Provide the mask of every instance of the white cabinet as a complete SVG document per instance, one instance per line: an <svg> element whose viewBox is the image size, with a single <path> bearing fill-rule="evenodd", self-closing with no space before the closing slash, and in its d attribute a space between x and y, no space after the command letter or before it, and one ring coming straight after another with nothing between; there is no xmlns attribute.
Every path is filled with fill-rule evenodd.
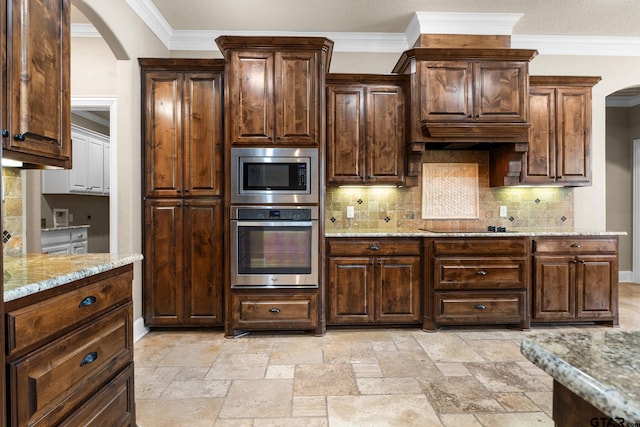
<svg viewBox="0 0 640 427"><path fill-rule="evenodd" d="M80 127L72 126L72 149L73 167L69 170L44 170L42 174L42 194L75 194L108 195L110 190L109 181L109 169L110 165L109 158L110 150L109 137Z"/></svg>
<svg viewBox="0 0 640 427"><path fill-rule="evenodd" d="M47 254L83 254L87 253L88 226L77 226L79 227L54 229L43 229L41 232L41 252Z"/></svg>

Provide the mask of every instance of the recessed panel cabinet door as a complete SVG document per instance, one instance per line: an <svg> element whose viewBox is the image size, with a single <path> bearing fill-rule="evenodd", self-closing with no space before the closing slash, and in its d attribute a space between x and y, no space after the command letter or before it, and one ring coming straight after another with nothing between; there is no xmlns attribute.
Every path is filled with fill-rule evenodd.
<svg viewBox="0 0 640 427"><path fill-rule="evenodd" d="M522 182L529 184L543 184L552 182L556 177L556 114L555 110L556 92L554 88L548 87L537 87L531 86L529 93L529 118L531 126L530 131L530 138L528 149L523 158Z"/></svg>
<svg viewBox="0 0 640 427"><path fill-rule="evenodd" d="M374 321L374 315L373 306L374 302L373 293L373 261L369 258L351 258L329 257L329 305L328 324L347 324L370 323Z"/></svg>
<svg viewBox="0 0 640 427"><path fill-rule="evenodd" d="M178 320L183 318L182 300L184 302L183 285L183 214L182 201L178 199L147 200L145 204L145 225L144 292L143 296L145 324L156 326L177 324Z"/></svg>
<svg viewBox="0 0 640 427"><path fill-rule="evenodd" d="M472 63L465 61L423 61L417 65L422 68L420 84L421 113L420 121L445 122L463 122L472 120L472 84L473 74Z"/></svg>
<svg viewBox="0 0 640 427"><path fill-rule="evenodd" d="M528 84L528 63L516 62L488 61L482 61L474 64L474 120L478 121L499 122L526 122L528 107L527 90Z"/></svg>
<svg viewBox="0 0 640 427"><path fill-rule="evenodd" d="M590 163L591 96L589 88L558 88L557 93L557 176L560 181L569 183L576 182L589 182L591 176Z"/></svg>
<svg viewBox="0 0 640 427"><path fill-rule="evenodd" d="M8 22L7 43L7 92L8 105L3 113L3 139L4 156L33 163L71 168L70 109L70 10L69 0L9 0L6 18Z"/></svg>
<svg viewBox="0 0 640 427"><path fill-rule="evenodd" d="M593 319L602 318L611 318L617 313L618 275L617 257L614 255L594 255L585 256L583 255L578 257L576 314L578 319L585 318Z"/></svg>
<svg viewBox="0 0 640 427"><path fill-rule="evenodd" d="M213 201L194 199L186 199L184 207L184 235L185 285L184 296L185 322L191 324L202 324L211 325L217 322L222 323L222 287L223 263L221 234L223 205L220 199Z"/></svg>
<svg viewBox="0 0 640 427"><path fill-rule="evenodd" d="M420 320L421 316L420 310L421 302L420 257L409 256L405 257L376 258L376 271L374 288L376 313L375 318L377 322L414 323Z"/></svg>
<svg viewBox="0 0 640 427"><path fill-rule="evenodd" d="M552 320L575 319L575 300L576 296L575 275L576 266L575 257L571 255L541 255L534 257L534 286L533 293L534 303L532 317L537 320Z"/></svg>

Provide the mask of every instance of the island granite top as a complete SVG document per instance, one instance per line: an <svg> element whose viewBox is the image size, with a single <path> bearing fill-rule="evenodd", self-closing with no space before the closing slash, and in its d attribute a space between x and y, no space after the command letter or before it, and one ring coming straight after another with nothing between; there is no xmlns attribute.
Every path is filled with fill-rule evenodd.
<svg viewBox="0 0 640 427"><path fill-rule="evenodd" d="M523 355L550 375L557 381L607 415L624 419L626 423L640 423L640 356L638 352L640 348L640 332L603 331L594 332L541 333L524 339L521 344L521 351Z"/></svg>
<svg viewBox="0 0 640 427"><path fill-rule="evenodd" d="M122 254L92 253L77 255L61 255L31 254L17 257L5 256L3 261L4 277L4 302L13 300L109 270L129 264L143 259L142 254Z"/></svg>
<svg viewBox="0 0 640 427"><path fill-rule="evenodd" d="M349 229L325 229L325 237L429 237L427 238L442 237L520 237L585 236L615 236L626 235L626 232L614 231L603 231L572 229L573 230L551 229L534 228L528 229L514 229L507 232L491 232L464 230L440 230L436 231L432 230L414 229L403 230L399 229L364 229L353 228Z"/></svg>

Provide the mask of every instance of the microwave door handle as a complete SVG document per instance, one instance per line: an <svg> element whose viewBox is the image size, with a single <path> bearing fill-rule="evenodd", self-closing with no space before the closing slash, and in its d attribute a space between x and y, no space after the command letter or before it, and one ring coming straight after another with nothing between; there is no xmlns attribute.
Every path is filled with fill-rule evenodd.
<svg viewBox="0 0 640 427"><path fill-rule="evenodd" d="M310 227L313 225L312 221L278 221L274 222L266 221L241 221L236 220L238 227L301 227Z"/></svg>

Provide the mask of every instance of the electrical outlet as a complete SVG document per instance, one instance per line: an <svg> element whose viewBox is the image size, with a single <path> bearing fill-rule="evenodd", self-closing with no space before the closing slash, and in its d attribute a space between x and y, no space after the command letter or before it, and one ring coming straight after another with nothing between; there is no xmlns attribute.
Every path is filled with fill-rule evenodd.
<svg viewBox="0 0 640 427"><path fill-rule="evenodd" d="M507 216L507 206L500 206L499 211L499 216L502 218L506 218Z"/></svg>
<svg viewBox="0 0 640 427"><path fill-rule="evenodd" d="M349 219L353 219L354 217L354 207L352 206L347 206L346 211L346 217Z"/></svg>

